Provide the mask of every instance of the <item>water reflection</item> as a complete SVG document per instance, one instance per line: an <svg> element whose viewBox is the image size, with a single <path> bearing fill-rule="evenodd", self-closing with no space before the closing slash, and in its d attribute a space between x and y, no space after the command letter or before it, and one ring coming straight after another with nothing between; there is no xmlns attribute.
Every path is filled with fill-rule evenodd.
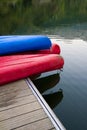
<svg viewBox="0 0 87 130"><path fill-rule="evenodd" d="M75 1L71 0L60 0L38 0L11 0L13 1L5 0L0 0L0 35L9 34L29 34L33 33L35 34L39 33L39 34L43 33L48 34L54 34L54 32L60 34L62 33L63 37L65 33L63 35L64 30L63 29L60 33L59 31L61 26L63 27L67 25L71 25L77 23L77 24L82 23L85 25L84 23L87 22L87 0L82 1L76 0ZM77 25L76 27L75 27L79 32L79 29ZM65 27L65 31L68 32L68 31ZM58 27L58 28L56 31L56 27ZM85 29L85 26L82 27ZM55 27L55 32L54 30ZM51 30L48 29L53 29ZM83 33L85 33L84 31Z"/></svg>
<svg viewBox="0 0 87 130"><path fill-rule="evenodd" d="M44 94L43 96L51 108L53 109L62 101L63 97L63 90L62 89L58 89L60 90L54 93L46 94L47 95Z"/></svg>
<svg viewBox="0 0 87 130"><path fill-rule="evenodd" d="M58 84L60 80L60 74L58 73L54 74L44 77L40 78L34 80L33 82L36 86L37 88L43 96L49 105L52 109L56 107L56 105L57 105L62 101L63 95L63 90L61 89L56 90L58 91L52 92L51 93L49 90L51 89L55 89L56 83L58 86ZM48 94L47 92L46 94L47 91L49 91Z"/></svg>
<svg viewBox="0 0 87 130"><path fill-rule="evenodd" d="M70 40L77 39L81 39L85 41L87 41L87 23L82 23L84 24L77 24L67 25L63 25L60 27L53 28L47 29L46 33L49 34L50 31L50 33L52 38L56 39L60 39L60 37L63 41L63 39L66 40L66 39Z"/></svg>
<svg viewBox="0 0 87 130"><path fill-rule="evenodd" d="M60 82L60 76L58 72L57 74L55 74L44 77L34 80L33 82L37 87L38 90L39 88L40 93L43 93L49 89L52 88L57 84L58 84L59 80Z"/></svg>

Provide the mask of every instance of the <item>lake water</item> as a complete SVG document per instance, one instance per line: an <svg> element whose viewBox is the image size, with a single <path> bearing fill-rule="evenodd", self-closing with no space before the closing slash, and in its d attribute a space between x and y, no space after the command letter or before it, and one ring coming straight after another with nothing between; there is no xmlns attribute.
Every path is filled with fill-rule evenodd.
<svg viewBox="0 0 87 130"><path fill-rule="evenodd" d="M57 31L57 27L56 29L54 29L54 34L56 30L57 34L59 32L60 35L50 35L51 41L60 45L61 49L61 55L63 56L65 63L64 62L64 67L62 71L55 71L41 74L41 76L37 78L34 82L37 87L42 94L45 99L63 124L67 130L86 130L87 128L87 122L86 124L87 118L87 67L87 42L86 38L87 34L87 28L86 23L79 28L79 29L74 27L79 26L79 25L72 26L68 27L61 28L61 29ZM84 26L86 27L84 29L83 26ZM82 30L78 30L81 29L82 28Z"/></svg>
<svg viewBox="0 0 87 130"><path fill-rule="evenodd" d="M45 99L63 124L67 130L87 130L87 75L87 0L69 0L34 0L11 0L13 1L5 0L0 0L0 35L14 35L16 34L21 35L28 34L26 35L33 34L40 34L47 35L51 40L51 41L56 43L60 45L61 49L61 54L63 57L65 62L64 65L63 69L60 71L58 70L47 73L44 73L40 75L37 79L33 81Z"/></svg>

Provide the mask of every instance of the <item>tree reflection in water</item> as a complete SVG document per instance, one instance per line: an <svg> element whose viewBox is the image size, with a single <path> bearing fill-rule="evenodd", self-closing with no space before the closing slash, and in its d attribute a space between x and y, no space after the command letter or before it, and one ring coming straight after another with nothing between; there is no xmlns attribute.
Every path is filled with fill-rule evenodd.
<svg viewBox="0 0 87 130"><path fill-rule="evenodd" d="M77 23L82 23L87 22L87 0L84 0L84 2L81 0L0 0L0 35L17 34L38 34L36 33L40 34L43 33L48 34L48 29L53 28L54 31L54 27L59 29L60 26L73 24ZM51 32L52 31L49 31L49 35ZM44 33L43 31L44 29Z"/></svg>

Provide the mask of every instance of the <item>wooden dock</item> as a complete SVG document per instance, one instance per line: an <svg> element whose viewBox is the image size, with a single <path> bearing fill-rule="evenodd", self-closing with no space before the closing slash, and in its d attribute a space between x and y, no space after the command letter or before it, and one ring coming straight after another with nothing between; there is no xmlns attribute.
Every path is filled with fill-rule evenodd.
<svg viewBox="0 0 87 130"><path fill-rule="evenodd" d="M25 79L27 80L22 80L18 81L8 84L5 85L0 87L0 130L57 130L64 130L62 129L61 129L59 123L58 129L57 128L52 121L45 110L46 108L44 109L39 101L36 97L34 93L31 91L35 91L30 88L31 84L27 83L29 82L29 79Z"/></svg>

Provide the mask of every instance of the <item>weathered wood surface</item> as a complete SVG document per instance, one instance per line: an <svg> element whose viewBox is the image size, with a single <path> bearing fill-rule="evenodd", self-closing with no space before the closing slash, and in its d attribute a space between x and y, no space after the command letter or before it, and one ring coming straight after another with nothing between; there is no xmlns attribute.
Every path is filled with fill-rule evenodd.
<svg viewBox="0 0 87 130"><path fill-rule="evenodd" d="M0 87L0 130L15 130L13 129L20 130L53 130L55 129L53 125L47 115L44 111L42 107L33 94L30 88L29 89L25 81L26 80L21 80L10 84L5 85Z"/></svg>

